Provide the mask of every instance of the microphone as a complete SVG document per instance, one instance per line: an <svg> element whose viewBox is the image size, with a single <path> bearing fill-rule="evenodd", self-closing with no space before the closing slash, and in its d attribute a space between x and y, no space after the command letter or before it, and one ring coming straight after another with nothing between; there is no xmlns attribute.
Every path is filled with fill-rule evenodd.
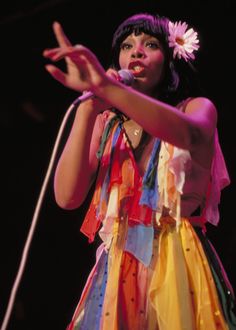
<svg viewBox="0 0 236 330"><path fill-rule="evenodd" d="M132 85L133 81L134 81L134 77L132 73L128 70L126 69L122 69L118 71L119 81L125 85L129 86ZM88 99L94 97L94 95L92 92L88 91L76 99L73 103L74 106L76 106L80 103L87 100Z"/></svg>

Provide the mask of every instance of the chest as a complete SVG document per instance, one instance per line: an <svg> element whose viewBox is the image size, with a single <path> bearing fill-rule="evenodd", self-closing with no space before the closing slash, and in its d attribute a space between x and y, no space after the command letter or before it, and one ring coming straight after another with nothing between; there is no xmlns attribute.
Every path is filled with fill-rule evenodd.
<svg viewBox="0 0 236 330"><path fill-rule="evenodd" d="M132 151L134 157L141 176L143 176L147 167L150 157L154 144L155 139L149 135L145 132L143 130L138 124L127 121L123 124L125 134Z"/></svg>

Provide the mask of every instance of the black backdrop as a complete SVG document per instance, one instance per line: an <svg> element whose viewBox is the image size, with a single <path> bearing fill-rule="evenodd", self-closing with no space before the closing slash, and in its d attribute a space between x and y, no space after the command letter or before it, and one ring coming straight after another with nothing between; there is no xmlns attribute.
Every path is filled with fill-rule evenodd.
<svg viewBox="0 0 236 330"><path fill-rule="evenodd" d="M73 43L81 43L91 48L106 67L112 35L117 25L129 15L141 11L152 11L168 16L173 20L185 20L199 31L201 36L201 51L198 58L198 64L204 86L209 96L217 105L219 116L219 129L220 139L231 178L231 185L224 190L220 207L221 219L218 228L208 225L208 234L222 259L227 272L234 287L236 286L235 252L236 244L236 228L234 212L235 180L235 148L233 144L234 114L234 47L233 0L226 0L220 3L213 1L182 1L148 1L86 2L72 0L64 1L25 1L11 2L1 9L0 19L1 65L0 77L1 85L0 109L1 155L1 190L0 271L0 316L3 317L17 270L36 204L45 175L58 130L65 112L69 105L78 95L74 92L68 90L51 78L44 68L45 60L42 56L42 49L56 45L51 26L54 20L60 21ZM82 217L86 209L86 204L78 210L70 211L62 211L55 203L52 190L53 181L51 176L44 199L22 281L17 295L9 329L23 329L27 330L50 329L63 330L70 319L88 273L94 262L94 252L96 245L89 245L86 239L79 231ZM69 120L62 143L72 122Z"/></svg>

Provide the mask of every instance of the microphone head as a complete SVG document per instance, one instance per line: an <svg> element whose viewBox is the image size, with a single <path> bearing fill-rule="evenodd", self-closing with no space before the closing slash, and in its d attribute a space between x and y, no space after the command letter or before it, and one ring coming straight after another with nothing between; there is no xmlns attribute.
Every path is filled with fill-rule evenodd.
<svg viewBox="0 0 236 330"><path fill-rule="evenodd" d="M127 69L122 69L118 71L118 73L122 83L128 86L132 85L132 84L134 80L134 75Z"/></svg>

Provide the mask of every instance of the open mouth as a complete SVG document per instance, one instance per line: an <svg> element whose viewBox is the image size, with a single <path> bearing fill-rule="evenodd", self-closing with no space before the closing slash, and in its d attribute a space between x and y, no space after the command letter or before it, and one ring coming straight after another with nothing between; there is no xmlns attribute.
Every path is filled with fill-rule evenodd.
<svg viewBox="0 0 236 330"><path fill-rule="evenodd" d="M142 73L144 71L144 67L140 66L136 65L138 66L134 66L131 70L134 75L138 75Z"/></svg>
<svg viewBox="0 0 236 330"><path fill-rule="evenodd" d="M142 76L143 72L144 72L145 68L141 63L133 63L135 62L131 63L130 62L129 69L135 77L140 76Z"/></svg>

